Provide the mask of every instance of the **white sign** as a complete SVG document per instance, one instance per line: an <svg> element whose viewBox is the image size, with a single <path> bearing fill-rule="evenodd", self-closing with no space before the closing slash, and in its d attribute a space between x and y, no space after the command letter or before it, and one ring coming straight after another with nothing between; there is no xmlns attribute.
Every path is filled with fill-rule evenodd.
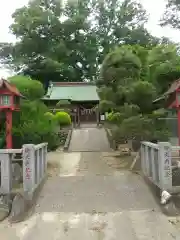
<svg viewBox="0 0 180 240"><path fill-rule="evenodd" d="M105 116L103 115L101 115L100 119L101 117L101 121L104 121L105 120Z"/></svg>

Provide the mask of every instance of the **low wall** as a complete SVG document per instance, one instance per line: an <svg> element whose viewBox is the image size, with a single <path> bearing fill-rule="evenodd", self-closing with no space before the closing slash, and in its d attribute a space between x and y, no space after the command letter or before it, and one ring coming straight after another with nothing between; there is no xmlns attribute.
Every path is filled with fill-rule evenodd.
<svg viewBox="0 0 180 240"><path fill-rule="evenodd" d="M6 210L6 214L10 214L9 221L14 222L19 221L25 217L29 211L35 201L39 191L45 180L47 175L47 143L40 143L42 144L35 145L31 144L27 144L23 145L22 149L13 149L7 150L1 149L0 152L1 174L1 184L0 191L1 195L0 216L0 220L3 220ZM15 154L20 154L22 157L23 180L22 187L18 191L13 188L12 169L13 162Z"/></svg>

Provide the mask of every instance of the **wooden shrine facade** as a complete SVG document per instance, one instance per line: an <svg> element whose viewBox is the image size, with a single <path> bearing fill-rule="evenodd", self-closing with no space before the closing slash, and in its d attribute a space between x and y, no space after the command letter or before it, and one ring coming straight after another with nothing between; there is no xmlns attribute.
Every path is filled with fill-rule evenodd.
<svg viewBox="0 0 180 240"><path fill-rule="evenodd" d="M97 89L95 85L90 83L84 83L80 82L82 83L52 83L51 90L51 92L49 88L47 95L49 93L44 99L45 104L49 107L51 111L64 110L69 112L71 116L73 124L77 126L81 124L82 123L95 123L99 124L100 119L99 106L99 98L97 93ZM69 103L67 104L68 105L64 104L62 105L57 102L65 101ZM55 98L57 99L52 99Z"/></svg>

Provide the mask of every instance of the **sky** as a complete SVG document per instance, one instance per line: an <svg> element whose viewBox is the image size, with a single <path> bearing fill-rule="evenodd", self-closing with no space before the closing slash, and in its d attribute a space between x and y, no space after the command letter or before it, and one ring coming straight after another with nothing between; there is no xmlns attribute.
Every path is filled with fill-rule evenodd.
<svg viewBox="0 0 180 240"><path fill-rule="evenodd" d="M158 37L165 36L176 42L180 42L180 31L175 30L168 27L161 28L158 24L159 19L162 15L165 8L166 0L139 0L137 1L141 2L144 7L149 15L149 20L146 27L152 35L154 35ZM1 4L0 13L0 42L10 42L15 41L15 37L9 32L9 27L12 22L11 14L15 11L15 9L19 8L27 4L29 0L6 0ZM0 69L0 77L5 77L10 74L10 72L3 69Z"/></svg>

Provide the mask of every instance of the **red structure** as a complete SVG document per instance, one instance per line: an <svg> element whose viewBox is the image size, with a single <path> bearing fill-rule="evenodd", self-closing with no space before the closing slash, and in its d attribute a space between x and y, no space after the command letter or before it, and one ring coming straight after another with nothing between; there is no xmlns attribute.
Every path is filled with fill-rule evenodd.
<svg viewBox="0 0 180 240"><path fill-rule="evenodd" d="M23 97L21 94L14 85L11 84L7 81L3 79L1 79L0 82L0 111L1 111L5 112L6 120L6 147L7 149L11 149L13 147L12 140L12 117L13 111L19 111L20 109L20 98Z"/></svg>
<svg viewBox="0 0 180 240"><path fill-rule="evenodd" d="M172 83L172 84L168 90L164 95L154 101L154 103L155 103L159 102L163 100L165 107L170 110L174 110L175 114L174 115L175 119L177 116L177 124L178 132L177 137L178 135L179 147L180 145L180 79L179 79Z"/></svg>

